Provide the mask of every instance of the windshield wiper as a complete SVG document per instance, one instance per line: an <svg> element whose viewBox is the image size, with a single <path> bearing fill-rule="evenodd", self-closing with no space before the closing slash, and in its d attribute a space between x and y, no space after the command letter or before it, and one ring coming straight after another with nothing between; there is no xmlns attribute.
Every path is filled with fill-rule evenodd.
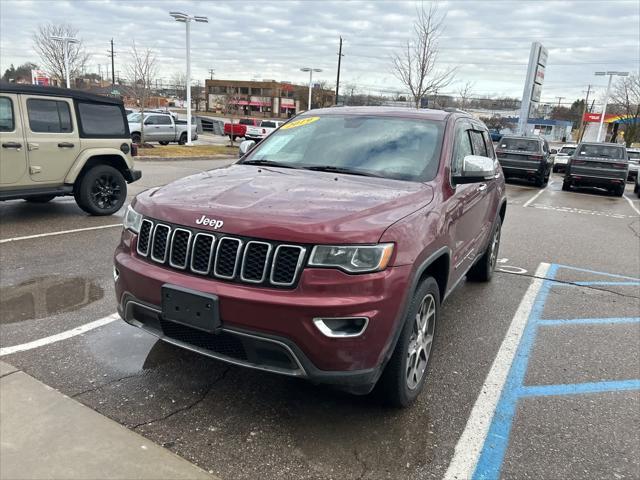
<svg viewBox="0 0 640 480"><path fill-rule="evenodd" d="M265 159L258 159L254 160L249 160L241 162L241 164L250 165L269 166L273 167L286 168L296 169L301 168L290 164L288 164L279 162Z"/></svg>
<svg viewBox="0 0 640 480"><path fill-rule="evenodd" d="M308 166L302 167L308 170L317 171L322 171L336 173L354 175L384 178L382 175L373 172L356 169L347 168L343 167L329 166L315 165L317 166Z"/></svg>

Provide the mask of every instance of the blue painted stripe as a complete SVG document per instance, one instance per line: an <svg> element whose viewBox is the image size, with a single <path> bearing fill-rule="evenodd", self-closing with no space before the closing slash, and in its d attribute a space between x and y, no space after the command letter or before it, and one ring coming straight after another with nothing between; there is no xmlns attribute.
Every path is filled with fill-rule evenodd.
<svg viewBox="0 0 640 480"><path fill-rule="evenodd" d="M576 384L542 385L530 386L525 386L521 387L519 393L520 397L555 396L583 394L624 391L635 390L640 390L640 379L630 379L628 380L595 382Z"/></svg>
<svg viewBox="0 0 640 480"><path fill-rule="evenodd" d="M602 272L586 269L558 264L557 267L565 269L600 275L608 277L625 279L637 282L640 282L640 278L625 276L621 275Z"/></svg>
<svg viewBox="0 0 640 480"><path fill-rule="evenodd" d="M613 318L587 318L565 319L546 319L538 320L537 322L539 326L558 326L573 325L596 324L615 324L636 323L640 322L640 317L619 317Z"/></svg>
<svg viewBox="0 0 640 480"><path fill-rule="evenodd" d="M513 418L516 408L519 393L522 386L528 365L529 358L536 335L537 321L541 315L553 282L545 279L532 308L528 320L498 403L473 476L473 480L493 480L499 478L501 468L508 444ZM558 265L551 264L546 277L552 280L557 275Z"/></svg>
<svg viewBox="0 0 640 480"><path fill-rule="evenodd" d="M617 281L619 282L611 281L577 281L569 283L555 281L552 286L564 286L568 287L579 286L640 286L640 281Z"/></svg>

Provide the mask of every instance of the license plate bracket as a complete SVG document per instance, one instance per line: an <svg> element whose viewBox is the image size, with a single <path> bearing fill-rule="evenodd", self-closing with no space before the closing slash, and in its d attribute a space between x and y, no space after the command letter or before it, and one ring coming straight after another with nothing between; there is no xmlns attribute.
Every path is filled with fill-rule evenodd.
<svg viewBox="0 0 640 480"><path fill-rule="evenodd" d="M212 334L219 332L222 326L219 314L219 301L217 295L197 291L174 285L166 284L161 287L162 301L162 315L164 320L180 324Z"/></svg>

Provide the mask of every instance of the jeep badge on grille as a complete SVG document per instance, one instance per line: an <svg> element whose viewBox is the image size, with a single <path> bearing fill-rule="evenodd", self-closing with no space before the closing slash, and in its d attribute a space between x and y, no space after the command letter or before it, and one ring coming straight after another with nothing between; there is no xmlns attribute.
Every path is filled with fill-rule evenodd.
<svg viewBox="0 0 640 480"><path fill-rule="evenodd" d="M208 226L212 226L215 230L219 229L223 226L224 222L222 220L218 220L206 217L205 215L202 215L201 218L195 220L195 223L199 225Z"/></svg>

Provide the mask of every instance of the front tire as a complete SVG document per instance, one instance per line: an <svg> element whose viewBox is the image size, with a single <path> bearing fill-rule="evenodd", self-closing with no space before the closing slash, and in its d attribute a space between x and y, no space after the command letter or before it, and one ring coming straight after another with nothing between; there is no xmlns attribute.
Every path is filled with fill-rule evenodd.
<svg viewBox="0 0 640 480"><path fill-rule="evenodd" d="M37 203L41 204L43 203L47 203L56 197L54 196L56 195L37 195L39 196L34 196L26 198L24 200L30 203Z"/></svg>
<svg viewBox="0 0 640 480"><path fill-rule="evenodd" d="M169 142L167 141L159 141L159 144L163 146L165 146L169 144Z"/></svg>
<svg viewBox="0 0 640 480"><path fill-rule="evenodd" d="M434 278L428 276L418 287L413 296L405 318L401 333L393 353L381 377L378 388L387 403L396 407L407 407L415 400L423 389L430 360L440 306L440 293L437 283Z"/></svg>
<svg viewBox="0 0 640 480"><path fill-rule="evenodd" d="M127 193L127 185L122 173L113 167L106 165L99 165L92 168L83 175L79 180L75 188L74 196L79 207L86 212L92 215L99 216L110 215L118 211L124 203Z"/></svg>
<svg viewBox="0 0 640 480"><path fill-rule="evenodd" d="M485 252L482 256L471 268L467 274L467 279L471 281L484 282L490 281L493 275L497 261L501 236L501 218L499 215L496 220L492 234L490 238L490 242Z"/></svg>

